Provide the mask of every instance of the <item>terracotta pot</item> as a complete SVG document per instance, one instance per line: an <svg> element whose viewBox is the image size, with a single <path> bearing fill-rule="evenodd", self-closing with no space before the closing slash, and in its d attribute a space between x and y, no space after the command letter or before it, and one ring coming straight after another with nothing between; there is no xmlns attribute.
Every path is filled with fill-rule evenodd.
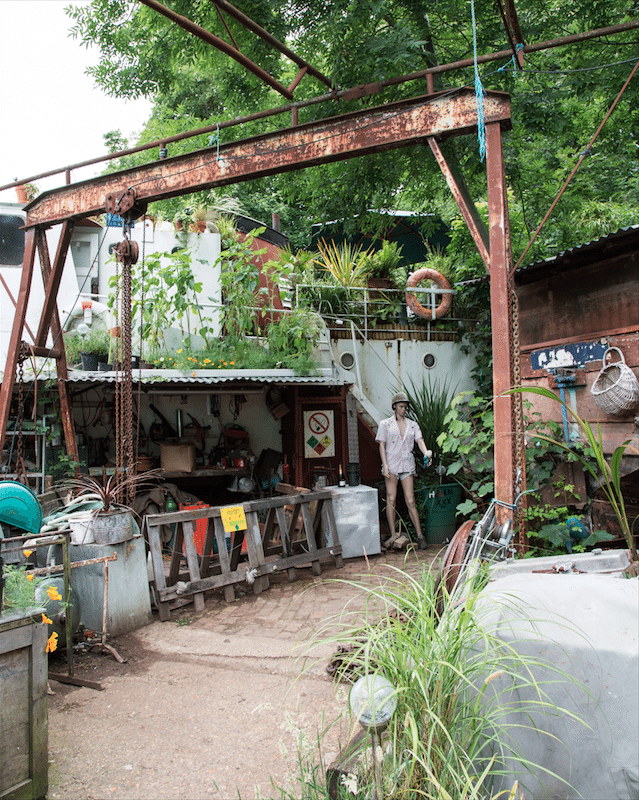
<svg viewBox="0 0 639 800"><path fill-rule="evenodd" d="M21 185L16 187L15 188L18 202L24 204L28 202L26 187L23 185Z"/></svg>

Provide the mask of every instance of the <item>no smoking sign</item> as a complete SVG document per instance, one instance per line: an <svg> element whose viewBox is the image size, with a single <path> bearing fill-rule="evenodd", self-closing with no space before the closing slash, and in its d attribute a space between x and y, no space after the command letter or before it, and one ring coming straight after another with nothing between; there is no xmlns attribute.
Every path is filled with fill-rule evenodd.
<svg viewBox="0 0 639 800"><path fill-rule="evenodd" d="M332 410L304 411L304 458L327 458L335 455L334 415Z"/></svg>

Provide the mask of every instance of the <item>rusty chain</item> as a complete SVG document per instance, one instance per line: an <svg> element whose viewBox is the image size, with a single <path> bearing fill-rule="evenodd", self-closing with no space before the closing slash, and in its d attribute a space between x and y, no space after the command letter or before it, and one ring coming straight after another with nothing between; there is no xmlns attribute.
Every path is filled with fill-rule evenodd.
<svg viewBox="0 0 639 800"><path fill-rule="evenodd" d="M512 422L514 437L514 460L515 472L513 476L514 496L518 497L526 488L523 405L523 397L519 392L512 396ZM511 341L512 351L511 355L512 365L511 386L516 387L521 386L520 342L519 315L519 305L512 277L509 282L509 306L511 321ZM516 545L519 553L523 554L527 548L527 539L525 529L525 497L524 502L515 506L513 524L517 532Z"/></svg>

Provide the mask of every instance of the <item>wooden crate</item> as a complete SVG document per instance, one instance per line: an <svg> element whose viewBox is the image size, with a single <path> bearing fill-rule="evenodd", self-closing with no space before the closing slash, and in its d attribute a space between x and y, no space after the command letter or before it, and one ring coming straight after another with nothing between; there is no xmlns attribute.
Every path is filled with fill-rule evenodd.
<svg viewBox="0 0 639 800"><path fill-rule="evenodd" d="M30 614L17 613L0 616L0 799L5 800L35 800L46 797L48 789L48 759L47 676L48 666L46 650L47 638L47 625L34 622ZM32 612L36 620L41 618L42 609Z"/></svg>

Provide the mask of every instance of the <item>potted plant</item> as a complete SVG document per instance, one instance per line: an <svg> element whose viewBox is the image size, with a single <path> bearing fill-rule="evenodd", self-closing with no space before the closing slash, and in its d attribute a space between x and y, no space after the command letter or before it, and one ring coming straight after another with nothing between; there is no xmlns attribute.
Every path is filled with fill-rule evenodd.
<svg viewBox="0 0 639 800"><path fill-rule="evenodd" d="M75 331L70 331L63 334L63 341L66 354L67 363L70 365L74 365L79 363L81 359L80 355L82 342L80 335Z"/></svg>
<svg viewBox="0 0 639 800"><path fill-rule="evenodd" d="M134 534L133 511L124 501L128 494L142 488L149 488L155 486L161 473L158 469L139 474L129 475L120 471L108 476L104 474L101 480L87 474L79 474L63 483L63 487L77 492L77 497L99 502L100 507L91 511L91 524L93 539L97 544L112 544L132 539Z"/></svg>
<svg viewBox="0 0 639 800"><path fill-rule="evenodd" d="M206 230L207 214L207 210L204 206L200 206L193 212L192 217L192 230L198 233L202 233Z"/></svg>
<svg viewBox="0 0 639 800"><path fill-rule="evenodd" d="M399 265L402 247L395 242L384 239L382 242L381 248L369 256L369 270L367 278L367 284L369 288L384 289L392 288L393 282L393 272Z"/></svg>
<svg viewBox="0 0 639 800"><path fill-rule="evenodd" d="M92 327L87 335L80 335L80 355L83 369L91 371L97 370L99 363L107 364L111 344L109 335L106 329L101 327Z"/></svg>
<svg viewBox="0 0 639 800"><path fill-rule="evenodd" d="M446 464L438 438L446 431L445 420L455 393L448 380L441 382L422 379L421 387L411 383L411 387L403 389L409 398L410 403L407 415L418 423L428 448L433 451L432 466L421 472L419 479L422 497L422 510L425 516L424 532L427 542L431 544L441 544L455 533L456 525L456 509L462 498L462 486L456 482L444 482L446 471Z"/></svg>

